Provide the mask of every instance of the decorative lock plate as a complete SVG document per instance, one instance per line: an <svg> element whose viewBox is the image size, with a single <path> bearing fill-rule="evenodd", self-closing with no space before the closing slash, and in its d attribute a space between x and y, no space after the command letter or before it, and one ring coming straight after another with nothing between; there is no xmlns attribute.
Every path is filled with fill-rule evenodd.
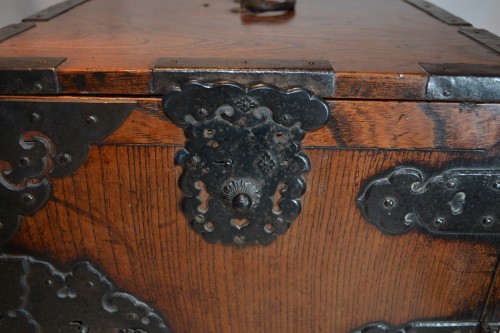
<svg viewBox="0 0 500 333"><path fill-rule="evenodd" d="M182 209L192 228L210 242L234 243L239 246L256 243L267 244L286 231L301 211L300 197L304 194L306 186L302 175L310 170L309 158L301 152L301 142L307 130L317 129L325 123L329 114L327 104L302 89L281 90L268 86L260 85L249 88L230 83L210 85L191 81L180 90L172 92L164 97L163 106L168 117L185 129L186 142L185 149L180 150L176 156L176 163L183 166L184 170L179 182L184 195Z"/></svg>
<svg viewBox="0 0 500 333"><path fill-rule="evenodd" d="M412 168L401 168L394 171L387 176L375 179L368 184L358 199L358 204L364 215L369 221L383 231L388 233L397 234L405 233L416 227L434 234L457 234L500 235L500 169L451 169L425 180L423 175L419 170Z"/></svg>

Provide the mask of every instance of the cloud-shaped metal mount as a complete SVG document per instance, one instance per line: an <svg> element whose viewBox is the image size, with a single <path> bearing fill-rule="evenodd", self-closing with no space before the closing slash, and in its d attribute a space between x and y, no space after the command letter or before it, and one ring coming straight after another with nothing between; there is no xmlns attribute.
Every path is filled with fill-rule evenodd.
<svg viewBox="0 0 500 333"><path fill-rule="evenodd" d="M266 85L257 85L250 87L246 87L233 83L207 84L194 81L186 85L180 90L174 91L166 95L163 105L167 116L179 126L185 128L188 123L187 116L191 116L197 122L202 122L213 118L220 107L224 105L231 105L242 98L246 97L272 109L273 121L289 128L299 123L302 130L311 131L319 128L328 121L329 111L328 106L319 98L310 94L307 90L300 88L294 88L286 91Z"/></svg>
<svg viewBox="0 0 500 333"><path fill-rule="evenodd" d="M301 211L300 197L305 193L305 182L300 175L310 170L309 158L301 152L301 143L306 131L320 128L328 119L329 111L326 103L302 89L291 89L286 91L263 85L245 87L232 83L206 84L191 82L178 91L171 92L164 97L163 106L168 117L185 129L186 147L176 155L176 162L185 168L179 182L184 195L182 203L183 211L192 228L210 242L232 243L239 246L258 243L267 244L286 231ZM273 200L276 196L280 197L277 212ZM286 185L284 189L279 188L280 184ZM200 182L204 184L204 189L200 188ZM207 193L203 200L203 190ZM204 201L208 207L202 207Z"/></svg>
<svg viewBox="0 0 500 333"><path fill-rule="evenodd" d="M130 294L116 290L114 285L88 262L83 262L74 266L71 272L60 272L48 262L40 261L28 256L0 255L0 317L0 332L23 332L27 333L46 332L100 332L169 333L170 331L163 319L145 303L140 301Z"/></svg>
<svg viewBox="0 0 500 333"><path fill-rule="evenodd" d="M21 215L30 215L42 208L51 195L50 177L62 177L70 174L83 164L88 156L88 144L98 143L115 131L127 118L135 106L135 102L62 102L20 101L0 101L0 129L1 133L0 158L0 245L8 240L17 231Z"/></svg>
<svg viewBox="0 0 500 333"><path fill-rule="evenodd" d="M399 168L387 175L373 180L363 189L357 201L359 207L368 221L383 231L392 234L402 234L414 228L422 229L434 234L459 234L500 235L500 174L500 170L474 169L452 169L431 177L425 180L423 175L419 170L412 168Z"/></svg>

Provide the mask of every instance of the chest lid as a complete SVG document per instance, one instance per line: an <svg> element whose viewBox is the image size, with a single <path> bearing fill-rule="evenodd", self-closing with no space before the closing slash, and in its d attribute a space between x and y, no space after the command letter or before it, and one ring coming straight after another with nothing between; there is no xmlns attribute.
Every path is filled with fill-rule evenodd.
<svg viewBox="0 0 500 333"><path fill-rule="evenodd" d="M128 95L147 96L162 95L173 86L193 79L205 81L226 80L247 84L264 83L281 87L302 86L320 97L338 99L371 99L473 101L500 101L500 38L483 30L476 29L466 22L424 1L418 0L345 1L337 0L298 0L294 11L259 14L245 12L232 0L208 0L178 1L144 0L139 7L134 0L100 0L86 1L64 1L52 8L31 16L19 24L0 30L0 95L70 94L75 95Z"/></svg>

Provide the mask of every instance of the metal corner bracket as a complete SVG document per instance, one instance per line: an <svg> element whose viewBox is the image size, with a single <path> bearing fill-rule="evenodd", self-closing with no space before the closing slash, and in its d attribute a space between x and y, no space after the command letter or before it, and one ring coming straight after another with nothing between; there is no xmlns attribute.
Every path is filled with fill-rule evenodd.
<svg viewBox="0 0 500 333"><path fill-rule="evenodd" d="M0 331L7 333L21 332L26 333L49 332L79 332L84 333L105 332L128 333L167 333L171 332L164 320L150 307L130 294L117 290L111 281L88 262L77 263L69 272L61 272L48 262L38 260L28 256L6 255L0 255Z"/></svg>
<svg viewBox="0 0 500 333"><path fill-rule="evenodd" d="M2 134L0 141L0 245L9 240L18 228L21 215L30 215L41 209L51 196L51 178L69 175L84 163L87 157L89 144L98 143L115 131L125 120L135 107L136 102L49 102L42 100L20 100L0 100L0 130Z"/></svg>

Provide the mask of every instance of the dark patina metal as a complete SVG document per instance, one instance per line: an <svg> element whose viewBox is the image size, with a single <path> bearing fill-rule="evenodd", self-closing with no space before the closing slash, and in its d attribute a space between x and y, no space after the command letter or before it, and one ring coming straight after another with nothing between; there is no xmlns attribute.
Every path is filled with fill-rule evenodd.
<svg viewBox="0 0 500 333"><path fill-rule="evenodd" d="M66 12L75 7L90 0L68 0L56 4L52 6L42 10L22 20L25 21L47 21L61 14Z"/></svg>
<svg viewBox="0 0 500 333"><path fill-rule="evenodd" d="M429 76L426 91L427 98L433 100L460 101L488 101L492 102L496 101L500 101L500 66L496 65L460 64L455 63L451 64L445 63L441 64L425 63L419 64Z"/></svg>
<svg viewBox="0 0 500 333"><path fill-rule="evenodd" d="M380 323L373 323L350 332L353 333L485 333L488 331L483 331L480 323L472 321L471 322L465 321L421 321L417 322L414 322L400 326L394 326L384 322Z"/></svg>
<svg viewBox="0 0 500 333"><path fill-rule="evenodd" d="M483 323L481 326L482 330L481 333L500 333L500 322L496 322L494 323Z"/></svg>
<svg viewBox="0 0 500 333"><path fill-rule="evenodd" d="M49 102L37 101L5 100L0 103L0 129L1 133L0 146L0 245L8 240L18 228L20 216L32 214L41 208L49 198L51 191L50 177L63 177L73 172L86 160L89 144L100 142L120 126L135 107L135 103L127 102L103 103L93 102Z"/></svg>
<svg viewBox="0 0 500 333"><path fill-rule="evenodd" d="M421 172L413 168L401 168L392 172L387 176L375 179L365 187L357 201L365 217L373 224L383 231L392 234L400 234L405 233L416 227L424 229L433 234L453 234L500 235L500 169L491 170L475 169L455 169L449 170L425 180Z"/></svg>
<svg viewBox="0 0 500 333"><path fill-rule="evenodd" d="M326 122L329 114L327 104L302 89L293 89L286 91L262 85L249 88L229 83L211 85L193 82L184 86L182 90L171 92L164 97L163 106L168 117L185 129L186 145L176 156L176 163L185 167L179 182L184 195L182 209L192 228L210 242L232 243L239 246L257 243L267 244L286 231L300 212L301 206L299 199L305 192L305 183L301 175L310 169L309 160L301 151L301 143L306 131L318 128Z"/></svg>
<svg viewBox="0 0 500 333"><path fill-rule="evenodd" d="M146 304L140 301L130 294L116 290L112 282L104 275L87 262L76 264L70 272L62 272L53 267L50 263L37 260L28 256L0 255L0 332L7 333L41 333L64 332L94 333L101 332L128 333L169 333L170 331L163 319Z"/></svg>
<svg viewBox="0 0 500 333"><path fill-rule="evenodd" d="M154 94L164 94L175 88L192 80L204 82L218 82L224 80L247 85L265 84L284 89L292 87L302 87L317 96L325 98L334 96L335 78L334 70L329 62L324 60L288 60L266 59L251 59L247 60L233 59L181 59L163 58L158 60L153 69L154 89Z"/></svg>
<svg viewBox="0 0 500 333"><path fill-rule="evenodd" d="M458 30L462 33L493 50L498 53L500 53L500 37L484 29L479 29L472 27L462 27Z"/></svg>
<svg viewBox="0 0 500 333"><path fill-rule="evenodd" d="M461 18L456 16L441 8L427 1L423 0L403 0L406 2L414 6L432 16L449 25L464 26L470 26L471 24Z"/></svg>
<svg viewBox="0 0 500 333"><path fill-rule="evenodd" d="M14 36L20 33L36 26L36 24L28 22L22 22L20 23L19 23L8 25L0 29L0 42L1 42Z"/></svg>
<svg viewBox="0 0 500 333"><path fill-rule="evenodd" d="M295 9L296 0L271 1L269 0L240 0L241 8L247 10L251 12L258 13L273 11L294 11Z"/></svg>
<svg viewBox="0 0 500 333"><path fill-rule="evenodd" d="M0 94L13 95L37 94L35 95L55 94L59 93L59 86L57 80L56 70L67 58L28 57L0 57Z"/></svg>

